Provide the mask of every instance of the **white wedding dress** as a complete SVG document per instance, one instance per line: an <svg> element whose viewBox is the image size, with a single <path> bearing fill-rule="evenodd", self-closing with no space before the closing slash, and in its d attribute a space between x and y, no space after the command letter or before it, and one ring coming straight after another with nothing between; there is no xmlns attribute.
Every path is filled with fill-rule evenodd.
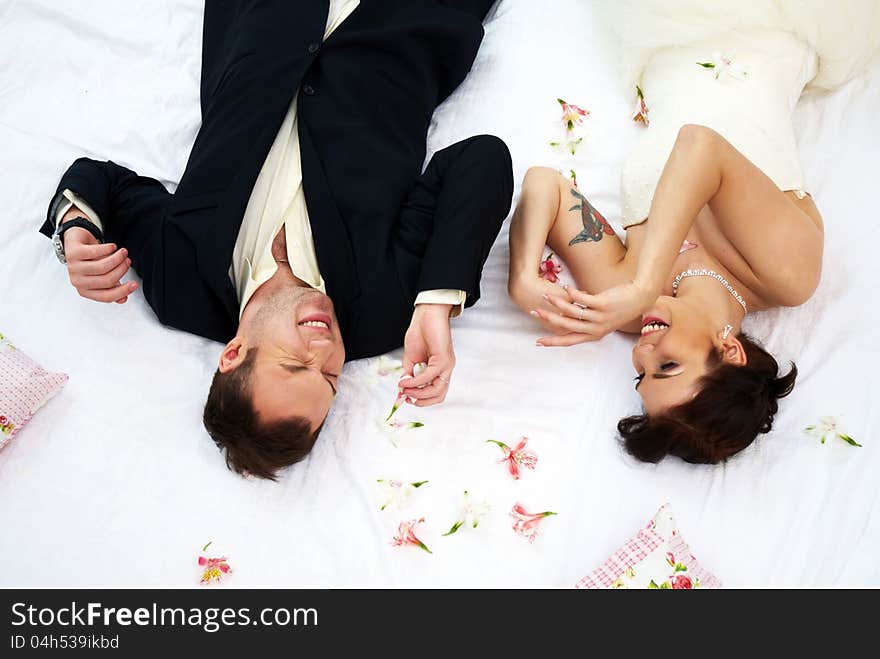
<svg viewBox="0 0 880 659"><path fill-rule="evenodd" d="M702 124L716 130L758 167L782 190L794 190L800 197L806 192L791 117L804 88L832 90L860 74L880 53L880 0L739 0L735 1L703 0L618 0L604 4L603 17L617 40L617 61L622 64L624 85L634 94L637 83L644 95L650 123L622 168L621 181L623 223L626 227L646 220L659 178L682 124ZM697 63L714 63L716 68L705 68Z"/></svg>

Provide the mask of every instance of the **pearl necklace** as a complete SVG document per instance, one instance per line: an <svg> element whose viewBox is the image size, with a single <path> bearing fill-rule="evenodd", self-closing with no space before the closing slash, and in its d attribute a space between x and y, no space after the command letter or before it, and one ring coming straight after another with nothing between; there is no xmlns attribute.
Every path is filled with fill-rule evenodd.
<svg viewBox="0 0 880 659"><path fill-rule="evenodd" d="M682 272L676 276L672 284L673 297L676 297L678 286L681 280L688 277L697 276L709 276L719 281L742 307L745 313L747 313L747 309L745 301L741 296L722 275L712 270L704 269L689 269Z"/></svg>

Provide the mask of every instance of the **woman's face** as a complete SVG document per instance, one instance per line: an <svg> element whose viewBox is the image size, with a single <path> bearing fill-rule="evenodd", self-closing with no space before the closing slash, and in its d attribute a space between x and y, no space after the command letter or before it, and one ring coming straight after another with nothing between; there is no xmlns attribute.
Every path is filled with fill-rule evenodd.
<svg viewBox="0 0 880 659"><path fill-rule="evenodd" d="M710 353L716 349L714 329L708 319L686 307L677 299L662 295L642 317L642 333L632 351L632 361L637 375L636 388L642 398L645 410L649 416L690 400L698 393L697 382L708 371L707 360Z"/></svg>

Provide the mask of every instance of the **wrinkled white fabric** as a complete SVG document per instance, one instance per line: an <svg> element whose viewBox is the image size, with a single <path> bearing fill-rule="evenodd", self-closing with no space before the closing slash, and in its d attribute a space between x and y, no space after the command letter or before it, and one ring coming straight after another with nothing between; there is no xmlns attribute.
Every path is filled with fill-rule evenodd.
<svg viewBox="0 0 880 659"><path fill-rule="evenodd" d="M727 586L880 585L880 454L876 344L877 223L869 221L875 204L880 67L829 95L806 94L795 109L795 131L807 185L826 219L827 240L822 280L815 296L802 307L750 315L747 326L784 364L795 359L802 374L791 397L782 401L772 433L722 467L693 466L670 458L657 466L637 464L621 454L614 438L617 419L639 409L629 357L632 341L621 335L569 349L536 348L539 327L506 296L507 224L485 264L481 301L452 324L458 362L447 402L424 411L406 407L395 417L427 424L400 435L397 449L375 429L394 401L396 376L380 381L370 359L345 366L339 397L312 456L274 483L244 480L231 473L200 424L200 413L221 345L161 327L139 293L123 305L100 305L77 297L39 227L62 171L79 155L111 159L171 184L179 179L197 128L202 3L192 0L57 3L47 1L6 4L0 14L0 191L5 203L0 228L0 329L49 370L69 372L70 381L0 454L0 585L191 585L198 583L197 554L207 542L234 567L230 586L569 586L601 563L668 501L693 552ZM531 164L576 170L581 189L611 222L620 218L620 167L642 130L630 120L635 97L622 88L592 4L574 0L502 0L487 26L485 39L469 78L434 115L429 152L474 134L495 133L511 146L517 187ZM560 97L589 109L583 144L574 158L551 150L546 143L557 136ZM523 434L539 456L537 468L513 482L487 438L513 443ZM531 510L553 510L534 545L513 534L507 514L516 500ZM428 480L399 511L380 512L379 479ZM457 517L463 489L493 506L479 527L441 538ZM825 446L801 431L824 414L836 414L864 449L833 440ZM435 554L389 545L399 521L425 515L421 536Z"/></svg>

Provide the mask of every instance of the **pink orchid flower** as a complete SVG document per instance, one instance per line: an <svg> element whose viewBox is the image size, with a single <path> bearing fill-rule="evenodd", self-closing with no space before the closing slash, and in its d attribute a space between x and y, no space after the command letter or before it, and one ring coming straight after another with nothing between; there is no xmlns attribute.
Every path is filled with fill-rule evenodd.
<svg viewBox="0 0 880 659"><path fill-rule="evenodd" d="M637 123L641 123L645 126L648 126L650 122L648 115L649 110L645 102L642 91L638 85L636 85L637 97L637 104L636 109L632 117L632 120Z"/></svg>
<svg viewBox="0 0 880 659"><path fill-rule="evenodd" d="M574 130L574 125L583 125L583 117L589 116L590 112L576 105L567 103L563 100L558 98L557 101L562 107L562 121L568 131Z"/></svg>
<svg viewBox="0 0 880 659"><path fill-rule="evenodd" d="M202 584L208 584L212 582L220 582L223 576L233 572L227 561L227 557L211 558L203 556L199 556L198 561L198 565L203 568L202 576L200 582ZM211 542L208 542L203 548L203 553L210 546Z"/></svg>
<svg viewBox="0 0 880 659"><path fill-rule="evenodd" d="M535 469L539 458L535 452L525 449L528 439L527 437L522 437L516 447L512 449L504 443L496 440L487 440L487 443L493 443L499 446L505 454L499 463L507 463L508 469L511 475L515 479L520 479L520 468Z"/></svg>
<svg viewBox="0 0 880 659"><path fill-rule="evenodd" d="M397 535L394 536L391 544L394 546L405 546L409 545L419 547L428 553L432 553L430 549L415 535L414 528L417 525L424 522L425 517L400 523Z"/></svg>
<svg viewBox="0 0 880 659"><path fill-rule="evenodd" d="M543 518L558 514L551 511L545 511L540 513L532 514L527 511L522 504L517 503L511 508L510 515L514 522L512 527L515 532L525 538L532 544L537 536L539 530L538 526Z"/></svg>
<svg viewBox="0 0 880 659"><path fill-rule="evenodd" d="M558 280L558 274L563 271L563 266L555 259L554 255L551 251L541 262L539 266L539 275L544 279L552 283L556 283Z"/></svg>

